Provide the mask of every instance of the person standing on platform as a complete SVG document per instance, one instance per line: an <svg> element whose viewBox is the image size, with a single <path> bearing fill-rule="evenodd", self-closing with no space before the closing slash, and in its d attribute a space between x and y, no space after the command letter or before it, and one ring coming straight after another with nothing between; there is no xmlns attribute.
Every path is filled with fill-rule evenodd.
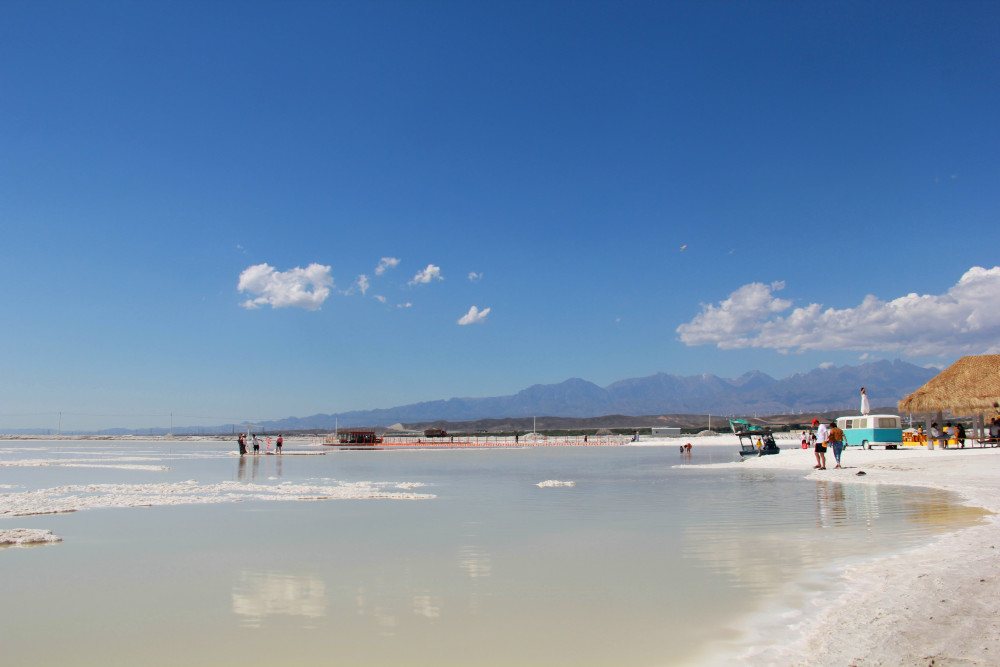
<svg viewBox="0 0 1000 667"><path fill-rule="evenodd" d="M861 389L861 408L860 410L861 414L867 416L870 412L870 407L869 400L866 393L866 390L863 386Z"/></svg>

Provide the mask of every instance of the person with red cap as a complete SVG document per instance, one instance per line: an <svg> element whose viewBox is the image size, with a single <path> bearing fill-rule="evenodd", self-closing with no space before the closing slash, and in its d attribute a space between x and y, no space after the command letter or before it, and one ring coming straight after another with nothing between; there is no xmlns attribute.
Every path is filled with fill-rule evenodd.
<svg viewBox="0 0 1000 667"><path fill-rule="evenodd" d="M826 446L829 428L825 423L821 424L818 419L814 419L812 423L814 427L818 426L816 433L816 438L815 453L817 464L814 469L826 470L825 460Z"/></svg>

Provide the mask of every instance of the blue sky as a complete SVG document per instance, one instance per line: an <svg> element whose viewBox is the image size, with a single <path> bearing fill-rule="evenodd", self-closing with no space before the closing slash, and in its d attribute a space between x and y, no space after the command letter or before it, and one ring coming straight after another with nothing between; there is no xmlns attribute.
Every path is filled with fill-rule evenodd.
<svg viewBox="0 0 1000 667"><path fill-rule="evenodd" d="M1000 351L1000 220L1000 4L993 2L94 2L5 2L0 23L0 257L2 263L0 427L37 427L73 429L176 424L213 424L391 406L454 396L492 396L577 376L601 384L653 373L738 375L756 369L780 378L821 365L901 358L919 364L948 364L962 354Z"/></svg>

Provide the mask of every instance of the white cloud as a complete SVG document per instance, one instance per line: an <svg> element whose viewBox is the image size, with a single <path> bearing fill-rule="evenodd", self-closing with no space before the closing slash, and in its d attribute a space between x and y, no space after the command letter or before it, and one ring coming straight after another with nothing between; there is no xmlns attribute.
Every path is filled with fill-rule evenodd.
<svg viewBox="0 0 1000 667"><path fill-rule="evenodd" d="M440 268L430 263L425 270L417 273L408 285L427 284L435 280L443 280Z"/></svg>
<svg viewBox="0 0 1000 667"><path fill-rule="evenodd" d="M829 369L834 367L834 363L832 362L824 362L820 364L819 363L819 368L822 369Z"/></svg>
<svg viewBox="0 0 1000 667"><path fill-rule="evenodd" d="M397 308L399 308L403 309L412 307L412 303L410 302L405 302L407 303L403 303L397 304Z"/></svg>
<svg viewBox="0 0 1000 667"><path fill-rule="evenodd" d="M299 267L281 272L265 263L249 267L241 273L238 284L238 291L247 293L252 297L242 304L245 308L252 309L269 304L272 308L297 307L309 310L318 310L329 295L334 282L330 274L331 267L314 263L303 269Z"/></svg>
<svg viewBox="0 0 1000 667"><path fill-rule="evenodd" d="M486 308L480 312L476 306L472 306L468 312L468 313L458 320L458 325L465 325L484 322L491 309L492 308Z"/></svg>
<svg viewBox="0 0 1000 667"><path fill-rule="evenodd" d="M468 276L469 281L473 282L477 282L482 279L483 275L482 273L470 272Z"/></svg>
<svg viewBox="0 0 1000 667"><path fill-rule="evenodd" d="M384 304L385 303L387 302L387 298L385 296L379 295L374 295L374 298Z"/></svg>
<svg viewBox="0 0 1000 667"><path fill-rule="evenodd" d="M370 286L368 276L364 274L360 274L354 286L364 295L365 295Z"/></svg>
<svg viewBox="0 0 1000 667"><path fill-rule="evenodd" d="M375 275L382 275L385 271L398 265L401 260L394 257L382 257L375 270Z"/></svg>
<svg viewBox="0 0 1000 667"><path fill-rule="evenodd" d="M920 295L913 293L885 302L870 294L856 307L839 310L814 303L793 310L786 316L775 315L791 307L791 302L773 297L772 291L784 288L783 282L768 286L758 283L746 284L717 305L702 305L702 311L692 321L677 327L680 340L688 345L716 344L720 349L763 348L800 351L823 350L891 351L913 356L971 354L1000 350L1000 287L1000 266L989 269L974 266L964 274L957 284L941 295Z"/></svg>
<svg viewBox="0 0 1000 667"><path fill-rule="evenodd" d="M780 312L791 306L791 301L775 298L771 292L785 288L783 281L770 284L750 283L739 288L717 306L713 305L703 305L702 310L690 323L682 325L677 329L682 341L689 345L716 344L721 348L744 347L748 345L734 345L734 341L741 342L760 328L773 313Z"/></svg>

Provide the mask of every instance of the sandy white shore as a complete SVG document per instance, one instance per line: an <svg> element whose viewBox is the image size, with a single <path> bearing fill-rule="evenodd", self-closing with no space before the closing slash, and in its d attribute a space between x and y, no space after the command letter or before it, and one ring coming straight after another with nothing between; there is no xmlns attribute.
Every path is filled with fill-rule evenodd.
<svg viewBox="0 0 1000 667"><path fill-rule="evenodd" d="M795 619L798 639L789 643L770 644L764 638L741 650L737 661L749 665L871 666L880 665L1000 665L1000 514L994 514L975 527L941 535L930 543L907 552L848 567L834 593L815 600L816 608ZM828 470L813 470L814 454L784 441L782 448L780 455L750 458L742 462L712 464L716 467L742 466L749 469L800 470L805 478L856 484L885 484L930 487L955 492L964 503L1000 513L1000 448L948 449L904 448L896 451L848 449L843 458L844 469L832 469L833 453L828 453ZM732 438L691 439L695 446L734 445Z"/></svg>

